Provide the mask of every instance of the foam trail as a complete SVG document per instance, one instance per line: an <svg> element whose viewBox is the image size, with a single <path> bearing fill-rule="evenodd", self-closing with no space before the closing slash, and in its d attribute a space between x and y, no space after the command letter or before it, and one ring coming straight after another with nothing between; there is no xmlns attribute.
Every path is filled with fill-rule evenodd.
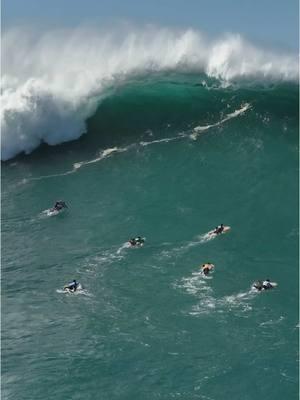
<svg viewBox="0 0 300 400"><path fill-rule="evenodd" d="M124 244L120 246L116 253L119 255L123 250L131 247L130 243L129 242L125 242Z"/></svg>
<svg viewBox="0 0 300 400"><path fill-rule="evenodd" d="M211 231L210 231L204 234L199 236L200 242L200 243L204 243L214 239L219 235L211 234Z"/></svg>
<svg viewBox="0 0 300 400"><path fill-rule="evenodd" d="M22 181L23 185L24 184L30 181L35 181L47 179L51 178L67 176L76 172L82 167L101 161L110 156L114 153L120 153L126 151L130 146L124 148L120 148L116 147L107 149L101 151L99 157L96 158L91 160L79 162L73 164L73 169L62 173L46 175L37 177L28 178L24 178Z"/></svg>
<svg viewBox="0 0 300 400"><path fill-rule="evenodd" d="M228 114L226 117L219 121L213 124L204 126L198 126L194 128L194 132L190 135L191 138L195 140L197 137L199 132L202 132L211 128L214 127L218 126L229 120L238 116L244 113L249 109L251 108L251 105L248 103L247 103L240 108L241 109L236 110L233 112Z"/></svg>
<svg viewBox="0 0 300 400"><path fill-rule="evenodd" d="M99 265L99 262L102 266L105 265L107 266L118 261L122 260L125 256L120 253L122 253L124 249L131 247L127 241L120 246L116 249L112 251L111 250L107 250L103 252L102 251L100 255L96 255L93 259L92 263L95 267Z"/></svg>
<svg viewBox="0 0 300 400"><path fill-rule="evenodd" d="M160 139L147 142L142 141L140 144L142 146L146 146L155 144L160 143L168 143L168 142L176 140L181 139L187 136L187 135L181 133L177 136L173 137Z"/></svg>
<svg viewBox="0 0 300 400"><path fill-rule="evenodd" d="M173 247L172 249L168 250L164 250L160 253L159 253L158 257L168 258L179 257L182 255L191 248L198 246L203 243L201 239L201 236L199 236L199 239L201 240L193 240L182 245L178 247Z"/></svg>
<svg viewBox="0 0 300 400"><path fill-rule="evenodd" d="M104 249L100 251L96 254L92 256L88 256L85 263L89 270L93 269L94 270L99 267L99 263L102 267L104 266L108 267L110 265L117 262L121 261L125 256L124 250L127 249L132 248L132 247L128 241L117 246L113 246L113 248L106 250Z"/></svg>
<svg viewBox="0 0 300 400"><path fill-rule="evenodd" d="M200 300L197 304L192 307L192 311L189 312L190 315L197 316L213 312L222 312L226 309L232 312L240 312L244 313L252 310L252 306L250 302L252 301L256 294L256 293L251 290L244 292L239 293L234 295L226 296L219 298L212 296L213 292L211 288L205 286L195 279L191 278L184 278L184 284L180 285L184 289L190 294L194 295Z"/></svg>
<svg viewBox="0 0 300 400"><path fill-rule="evenodd" d="M123 148L113 147L115 148L109 148L101 151L99 157L94 159L80 162L74 164L72 170L64 173L45 176L34 178L29 178L29 180L36 180L55 177L60 176L64 176L75 172L82 167L101 161L114 153L121 153L126 151L136 146L136 144L135 143ZM211 127L217 126L243 113L248 110L251 106L247 103L239 109L229 114L222 120L214 124L208 125L204 127L198 127L194 128L194 131L201 131L209 129ZM188 137L188 134L181 133L176 136L146 142L144 141L139 142L139 145L143 147L159 143L166 143Z"/></svg>
<svg viewBox="0 0 300 400"><path fill-rule="evenodd" d="M146 142L142 141L138 143L133 143L125 147L115 147L102 150L99 154L99 156L93 159L79 162L73 164L73 169L62 173L46 175L37 177L28 178L24 178L20 184L25 184L30 181L37 181L51 178L67 176L76 172L81 168L101 161L109 157L114 154L119 153L125 152L140 145L140 146L144 147L160 143L167 143L172 141L179 140L189 137L196 140L198 130L199 131L203 131L208 129L219 125L233 118L234 118L247 111L251 106L250 104L246 103L245 105L241 106L241 108L229 114L224 118L216 123L202 127L198 127L194 128L194 133L190 134L191 135L182 132L175 136L166 138L158 139ZM202 236L202 241L207 241L214 238L207 234Z"/></svg>
<svg viewBox="0 0 300 400"><path fill-rule="evenodd" d="M52 145L79 138L85 131L85 120L94 113L101 100L112 93L113 88L137 76L166 71L202 73L227 82L237 78L270 79L298 82L298 55L271 52L254 46L238 35L226 35L216 40L210 40L200 32L192 29L180 30L153 27L127 28L115 27L113 31L102 31L90 28L81 28L73 30L59 30L37 35L27 29L13 29L3 33L2 39L3 63L2 69L1 116L1 159L7 160L22 152L29 153L43 142Z"/></svg>
<svg viewBox="0 0 300 400"><path fill-rule="evenodd" d="M138 144L134 143L122 148L117 147L105 149L100 152L99 156L93 159L79 162L73 164L73 169L62 173L46 175L37 177L28 178L24 178L21 182L22 184L26 184L27 182L59 177L67 176L76 172L81 168L101 161L109 157L113 154L125 152L137 146ZM181 139L188 136L181 133L181 134L175 137L168 138L156 140L148 142L140 142L139 145L144 147L150 145L158 143L167 142L165 143L175 140Z"/></svg>
<svg viewBox="0 0 300 400"><path fill-rule="evenodd" d="M285 318L284 316L280 316L278 319L274 320L271 319L266 321L259 324L259 326L263 327L267 326L271 326L276 325L281 323Z"/></svg>
<svg viewBox="0 0 300 400"><path fill-rule="evenodd" d="M53 210L50 208L51 209L47 209L41 212L41 217L50 217L55 216L61 213L57 210Z"/></svg>
<svg viewBox="0 0 300 400"><path fill-rule="evenodd" d="M110 156L114 153L119 153L124 152L128 150L129 146L128 147L122 148L115 147L104 150L100 153L99 157L96 158L91 160L79 162L74 164L73 166L73 170L70 172L74 172L76 171L80 168L87 165L99 162L106 158Z"/></svg>
<svg viewBox="0 0 300 400"><path fill-rule="evenodd" d="M194 275L193 273L193 277L183 278L181 284L177 284L176 286L185 290L190 294L196 295L201 293L205 296L206 296L213 291L212 290L210 286L208 286L206 280L212 277L205 277L201 274Z"/></svg>
<svg viewBox="0 0 300 400"><path fill-rule="evenodd" d="M66 176L72 174L77 171L74 169L66 172L55 174L46 175L42 176L28 178L24 178L21 182L21 184L25 184L31 181L37 181L52 178Z"/></svg>

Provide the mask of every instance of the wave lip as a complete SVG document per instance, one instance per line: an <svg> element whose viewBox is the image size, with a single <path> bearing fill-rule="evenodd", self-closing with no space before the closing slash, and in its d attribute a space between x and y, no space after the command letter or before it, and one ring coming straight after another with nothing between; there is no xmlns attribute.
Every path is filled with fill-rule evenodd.
<svg viewBox="0 0 300 400"><path fill-rule="evenodd" d="M2 138L1 145L1 159L6 160L23 151L28 154L42 143L40 142L45 142L50 145L55 145L67 141L79 138L84 131L85 127L84 121L88 112L84 110L90 105L72 101L63 95L59 96L48 88L43 80L31 78L14 90L4 90L1 99L1 134Z"/></svg>
<svg viewBox="0 0 300 400"><path fill-rule="evenodd" d="M163 28L159 29L148 27L144 29L129 28L126 32L117 29L113 32L102 32L84 28L72 31L56 31L42 35L39 39L25 31L15 30L4 33L2 42L3 58L1 109L1 160L8 160L21 152L30 153L43 142L52 145L76 139L85 132L85 120L94 113L101 98L106 96L107 87L118 85L142 75L166 71L204 73L208 76L222 80L225 86L232 80L240 78L271 79L287 81L298 81L298 58L292 55L273 53L255 47L246 41L239 35L228 35L213 42L196 30L177 31Z"/></svg>

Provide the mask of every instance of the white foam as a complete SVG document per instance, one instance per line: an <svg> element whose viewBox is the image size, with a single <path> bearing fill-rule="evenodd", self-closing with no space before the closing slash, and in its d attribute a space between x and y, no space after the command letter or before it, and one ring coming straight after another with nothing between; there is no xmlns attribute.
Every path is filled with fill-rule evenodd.
<svg viewBox="0 0 300 400"><path fill-rule="evenodd" d="M192 310L188 314L195 316L215 312L221 313L225 311L231 311L244 313L252 310L251 300L256 296L257 292L251 289L245 292L240 292L235 294L219 297L214 296L214 292L210 284L209 279L212 279L212 276L205 276L199 270L191 274L193 276L182 278L180 282L175 284L173 287L183 289L189 294L192 295L198 299L196 304L192 306Z"/></svg>
<svg viewBox="0 0 300 400"><path fill-rule="evenodd" d="M175 283L174 287L183 289L188 293L204 299L205 298L212 297L208 294L212 292L212 290L207 281L213 278L212 277L211 275L204 275L201 270L198 269L198 270L192 273L192 276L182 278L179 283Z"/></svg>
<svg viewBox="0 0 300 400"><path fill-rule="evenodd" d="M67 176L76 172L82 167L99 162L110 156L114 153L123 152L127 150L130 146L124 148L120 148L116 147L103 150L99 153L99 156L93 159L79 162L73 164L73 168L71 170L64 172L56 174L45 175L36 177L32 177L24 179L19 183L24 184L25 184L31 181L35 181L47 179L51 178Z"/></svg>
<svg viewBox="0 0 300 400"><path fill-rule="evenodd" d="M211 128L214 127L218 126L229 120L238 116L244 113L249 109L251 108L251 105L249 103L245 103L245 104L241 106L242 107L238 109L233 112L226 115L226 117L217 122L213 124L202 126L198 126L194 128L194 132L190 135L191 138L195 140L197 137L198 133L202 132Z"/></svg>
<svg viewBox="0 0 300 400"><path fill-rule="evenodd" d="M64 210L59 210L47 209L41 212L41 216L48 217L56 216L57 215L63 211Z"/></svg>
<svg viewBox="0 0 300 400"><path fill-rule="evenodd" d="M146 142L142 141L140 143L141 146L147 146L159 143L168 143L168 142L176 140L181 139L187 135L185 135L181 134L174 137L172 137L160 139L155 140Z"/></svg>
<svg viewBox="0 0 300 400"><path fill-rule="evenodd" d="M284 316L280 316L278 319L274 320L271 319L267 321L260 323L259 326L263 327L267 326L271 326L276 325L282 322L285 318Z"/></svg>
<svg viewBox="0 0 300 400"><path fill-rule="evenodd" d="M121 152L123 152L127 150L127 147L123 148L113 147L115 148L109 148L102 151L100 153L98 157L91 160L84 161L75 163L73 165L73 171L68 172L70 173L73 172L84 166L91 164L96 163L110 156L114 153Z"/></svg>
<svg viewBox="0 0 300 400"><path fill-rule="evenodd" d="M105 149L100 151L99 156L90 160L87 160L74 163L72 169L68 171L56 174L44 175L43 176L24 178L19 184L25 184L31 181L37 181L51 178L67 176L76 172L81 168L86 166L100 162L109 157L113 154L125 152L137 146L138 144L134 143L124 147L116 147ZM147 146L158 143L166 142L166 143L170 141L187 137L187 135L181 133L175 137L156 140L151 141L147 142L140 142L139 145L143 146Z"/></svg>
<svg viewBox="0 0 300 400"><path fill-rule="evenodd" d="M184 31L153 27L131 28L122 28L105 31L89 28L80 28L72 30L58 30L38 35L24 28L15 29L5 32L2 36L2 50L3 54L1 109L1 159L6 160L23 151L29 153L43 142L53 145L78 138L85 132L85 119L93 114L100 100L105 94L108 86L121 82L135 74L161 71L204 72L209 76L219 78L226 81L241 77L271 78L298 81L298 55L274 53L255 47L246 41L239 35L227 35L217 40L208 40L201 32L190 29Z"/></svg>
<svg viewBox="0 0 300 400"><path fill-rule="evenodd" d="M119 248L118 247L117 254L120 254L123 250L131 247L130 243L128 242L123 243Z"/></svg>

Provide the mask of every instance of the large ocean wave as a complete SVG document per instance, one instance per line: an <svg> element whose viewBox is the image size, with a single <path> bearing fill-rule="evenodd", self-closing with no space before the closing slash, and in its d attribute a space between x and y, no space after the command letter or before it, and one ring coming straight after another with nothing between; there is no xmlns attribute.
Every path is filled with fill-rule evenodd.
<svg viewBox="0 0 300 400"><path fill-rule="evenodd" d="M256 47L238 35L228 35L212 41L196 30L177 31L160 28L147 27L143 29L119 29L112 32L82 28L71 31L58 31L46 33L39 37L23 29L6 32L2 40L2 64L1 127L2 138L1 145L1 160L7 160L22 152L29 153L44 142L50 145L54 145L79 138L86 130L86 120L94 114L103 100L114 96L120 87L132 87L128 94L137 93L140 100L147 80L149 93L149 86L155 88L155 97L162 93L161 81L180 84L174 74L179 74L193 76L193 80L187 83L201 91L204 104L208 98L213 103L213 96L205 97L214 90L230 91L254 89L252 84L271 87L298 83L298 59L296 55L269 51ZM239 99L231 106L227 101L220 115L220 119L243 106ZM178 91L174 90L169 93L169 98L179 96ZM130 101L126 110L130 113ZM201 114L199 120L197 126L201 125ZM206 120L206 124L215 122ZM157 110L162 112L160 105Z"/></svg>

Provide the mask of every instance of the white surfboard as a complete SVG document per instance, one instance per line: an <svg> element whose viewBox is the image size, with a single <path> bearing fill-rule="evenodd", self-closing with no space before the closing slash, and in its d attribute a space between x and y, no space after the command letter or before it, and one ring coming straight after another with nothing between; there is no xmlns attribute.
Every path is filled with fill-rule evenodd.
<svg viewBox="0 0 300 400"><path fill-rule="evenodd" d="M218 234L217 232L216 234L214 229L206 234L212 237L219 236L217 235L223 234L228 232L231 228L230 226L224 226L224 228L222 232Z"/></svg>
<svg viewBox="0 0 300 400"><path fill-rule="evenodd" d="M276 282L270 282L272 286L273 287L277 287L278 285L278 283Z"/></svg>
<svg viewBox="0 0 300 400"><path fill-rule="evenodd" d="M83 289L81 284L79 283L78 283L76 291L73 291L68 288L64 288L63 291L64 293L68 293L72 294L82 291L82 289Z"/></svg>

